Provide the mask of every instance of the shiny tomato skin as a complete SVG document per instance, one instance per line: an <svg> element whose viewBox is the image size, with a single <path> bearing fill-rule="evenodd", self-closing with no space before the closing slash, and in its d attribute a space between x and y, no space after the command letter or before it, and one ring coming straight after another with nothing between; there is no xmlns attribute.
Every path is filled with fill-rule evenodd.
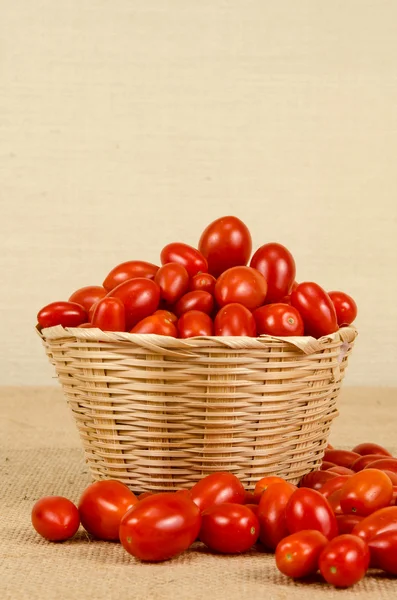
<svg viewBox="0 0 397 600"><path fill-rule="evenodd" d="M325 535L330 540L338 534L337 525L335 516L326 498L317 491L309 488L299 488L293 494L289 500L285 510L287 528L290 533L294 533L306 529L314 529L319 531Z"/></svg>
<svg viewBox="0 0 397 600"><path fill-rule="evenodd" d="M98 539L112 541L119 541L119 528L121 520L124 515L132 506L138 502L138 498L133 493L125 484L115 480L102 480L89 485L84 491L80 498L78 507L80 516L81 523L88 533Z"/></svg>
<svg viewBox="0 0 397 600"><path fill-rule="evenodd" d="M174 323L166 317L159 315L154 314L145 318L139 322L131 329L131 333L152 334L174 337L178 337L178 332L176 327Z"/></svg>
<svg viewBox="0 0 397 600"><path fill-rule="evenodd" d="M302 282L291 294L291 305L298 310L303 320L305 328L305 334L317 338L336 332L338 328L336 313L334 306L326 291L317 284L313 282Z"/></svg>
<svg viewBox="0 0 397 600"><path fill-rule="evenodd" d="M193 276L190 280L189 291L205 291L214 296L216 280L214 276L208 273L200 273Z"/></svg>
<svg viewBox="0 0 397 600"><path fill-rule="evenodd" d="M339 535L352 533L355 526L361 522L365 518L361 516L349 514L349 515L340 514L335 516L336 518L338 527L338 531Z"/></svg>
<svg viewBox="0 0 397 600"><path fill-rule="evenodd" d="M386 531L374 537L368 542L371 558L370 563L372 567L380 569L391 575L397 576L397 531Z"/></svg>
<svg viewBox="0 0 397 600"><path fill-rule="evenodd" d="M390 506L379 510L366 517L357 525L353 529L352 534L357 536L368 542L374 537L385 531L397 531L397 506Z"/></svg>
<svg viewBox="0 0 397 600"><path fill-rule="evenodd" d="M370 442L361 443L354 447L352 451L362 456L370 454L373 455L373 454L380 455L388 457L392 457L389 451L383 447L377 444Z"/></svg>
<svg viewBox="0 0 397 600"><path fill-rule="evenodd" d="M281 244L277 243L267 243L259 248L252 257L250 262L250 266L258 270L264 277L268 285L268 289L266 303L275 303L280 302L283 297L289 295L292 286L293 286L296 270L294 258L287 248Z"/></svg>
<svg viewBox="0 0 397 600"><path fill-rule="evenodd" d="M198 506L201 512L213 506L225 503L244 504L245 494L244 486L236 476L229 472L217 472L209 475L200 480L192 487L190 491L193 502Z"/></svg>
<svg viewBox="0 0 397 600"><path fill-rule="evenodd" d="M290 535L281 540L276 548L275 557L277 568L285 575L294 578L301 578L306 577L317 572L319 556L323 549L327 545L328 540L321 532L314 530L304 530Z"/></svg>
<svg viewBox="0 0 397 600"><path fill-rule="evenodd" d="M357 459L361 456L354 452L344 450L332 449L326 449L324 455L323 460L325 460L333 463L337 466L341 466L343 467L350 468Z"/></svg>
<svg viewBox="0 0 397 600"><path fill-rule="evenodd" d="M153 494L140 501L122 516L119 532L121 543L126 551L141 561L157 562L167 560L189 548L198 536L201 524L201 517L199 509L186 494L167 492Z"/></svg>
<svg viewBox="0 0 397 600"><path fill-rule="evenodd" d="M337 317L338 326L340 327L350 325L356 319L357 315L357 306L353 298L347 294L343 292L337 291L329 291L328 294L332 301L334 305Z"/></svg>
<svg viewBox="0 0 397 600"><path fill-rule="evenodd" d="M393 487L397 486L397 473L390 471L386 469L383 469L383 472L387 474L390 479L392 483Z"/></svg>
<svg viewBox="0 0 397 600"><path fill-rule="evenodd" d="M290 498L295 492L297 487L290 483L285 481L281 483L274 483L268 487L266 491L262 494L258 507L258 517L260 525L260 541L269 549L274 550L280 541L289 534L287 526L285 510Z"/></svg>
<svg viewBox="0 0 397 600"><path fill-rule="evenodd" d="M48 496L42 498L35 503L32 509L31 516L32 525L39 535L50 541L63 541L69 539L74 536L78 529L80 524L80 519L77 507L69 499L59 496Z"/></svg>
<svg viewBox="0 0 397 600"><path fill-rule="evenodd" d="M320 467L320 470L327 470L335 466L337 466L333 463L328 461L325 461L323 460Z"/></svg>
<svg viewBox="0 0 397 600"><path fill-rule="evenodd" d="M180 264L185 268L191 278L199 273L207 272L208 268L208 263L204 256L195 248L184 243L174 242L176 243L171 243L165 246L161 252L161 261L162 265L169 263L176 263Z"/></svg>
<svg viewBox="0 0 397 600"><path fill-rule="evenodd" d="M208 548L219 553L228 554L242 553L250 549L257 542L259 535L259 522L257 517L252 510L245 505L233 503L223 503L223 504L212 506L202 512L202 522L199 535L200 541L204 543Z"/></svg>
<svg viewBox="0 0 397 600"><path fill-rule="evenodd" d="M256 322L258 336L264 334L275 336L304 336L304 326L303 321L299 313L294 307L279 303L267 304L255 310L253 314Z"/></svg>
<svg viewBox="0 0 397 600"><path fill-rule="evenodd" d="M191 310L195 310L203 312L211 316L214 308L214 300L213 296L209 293L204 291L191 291L183 295L174 306L174 310L175 314L179 317L183 314Z"/></svg>
<svg viewBox="0 0 397 600"><path fill-rule="evenodd" d="M202 234L199 243L199 250L207 260L209 273L217 277L222 273L228 269L235 266L247 265L252 249L252 242L251 235L246 225L239 218L232 216L226 216L218 219L209 224Z"/></svg>
<svg viewBox="0 0 397 600"><path fill-rule="evenodd" d="M362 516L366 516L382 508L389 506L393 495L393 485L388 475L381 471L376 469L365 469L350 477L341 490L340 504L344 514L357 514Z"/></svg>
<svg viewBox="0 0 397 600"><path fill-rule="evenodd" d="M338 465L334 465L336 466L330 467L327 471L328 473L332 473L338 475L346 475L351 476L355 474L355 473L352 469Z"/></svg>
<svg viewBox="0 0 397 600"><path fill-rule="evenodd" d="M331 508L334 515L338 515L343 514L343 513L340 502L342 489L341 491L341 487L330 494L327 498L327 500Z"/></svg>
<svg viewBox="0 0 397 600"><path fill-rule="evenodd" d="M375 461L368 464L364 469L365 470L369 468L375 469L388 470L397 473L397 459L395 458L390 458L384 457L384 458L376 460Z"/></svg>
<svg viewBox="0 0 397 600"><path fill-rule="evenodd" d="M345 534L336 537L328 543L321 553L319 559L319 567L321 574L327 582L337 587L349 587L353 585L363 578L369 566L370 554L367 544L362 540L351 534Z"/></svg>
<svg viewBox="0 0 397 600"><path fill-rule="evenodd" d="M255 488L253 493L255 501L259 503L263 493L268 489L268 487L276 483L283 483L286 481L282 478L277 476L265 476L256 482Z"/></svg>
<svg viewBox="0 0 397 600"><path fill-rule="evenodd" d="M75 291L69 298L69 302L74 302L81 305L88 312L90 310L91 306L103 298L107 295L107 290L102 286L86 286Z"/></svg>
<svg viewBox="0 0 397 600"><path fill-rule="evenodd" d="M299 483L299 487L304 488L308 488L318 490L326 483L331 480L337 477L337 474L331 473L327 470L317 470L309 473L302 477Z"/></svg>
<svg viewBox="0 0 397 600"><path fill-rule="evenodd" d="M39 311L37 317L38 322L41 328L46 328L58 325L65 327L76 327L88 321L88 315L85 309L80 304L64 301L59 301L48 304Z"/></svg>
<svg viewBox="0 0 397 600"><path fill-rule="evenodd" d="M156 274L155 281L161 289L161 298L171 305L175 303L187 292L189 285L189 276L185 267L177 263L168 263L162 266Z"/></svg>
<svg viewBox="0 0 397 600"><path fill-rule="evenodd" d="M334 492L342 488L346 482L351 478L347 475L340 475L333 478L323 484L318 490L326 499Z"/></svg>
<svg viewBox="0 0 397 600"><path fill-rule="evenodd" d="M92 325L104 331L123 332L126 330L126 317L124 304L120 298L106 297L98 301L95 306L91 321Z"/></svg>
<svg viewBox="0 0 397 600"><path fill-rule="evenodd" d="M375 454L367 454L362 456L361 456L352 464L351 469L356 472L358 472L362 470L368 465L369 465L379 459L383 459L385 455Z"/></svg>
<svg viewBox="0 0 397 600"><path fill-rule="evenodd" d="M184 339L192 337L207 336L213 336L213 321L206 313L196 310L192 310L182 314L178 321L178 329L179 337Z"/></svg>
<svg viewBox="0 0 397 600"><path fill-rule="evenodd" d="M220 309L216 316L214 324L215 336L243 336L256 337L257 334L255 320L251 312L243 305L236 303L232 303Z"/></svg>
<svg viewBox="0 0 397 600"><path fill-rule="evenodd" d="M158 266L148 262L135 260L136 261L129 261L119 264L110 271L103 283L103 287L109 292L121 284L131 279L138 278L143 278L154 279L155 275L159 268Z"/></svg>
<svg viewBox="0 0 397 600"><path fill-rule="evenodd" d="M126 328L129 332L134 325L146 317L151 315L157 310L160 300L160 288L153 280L146 278L137 278L126 281L110 291L107 297L119 298L123 303L125 307L126 317Z"/></svg>
<svg viewBox="0 0 397 600"><path fill-rule="evenodd" d="M266 297L267 287L266 281L260 273L250 267L240 266L230 268L219 276L215 286L215 298L220 308L228 304L235 303L241 304L247 308L252 310L262 305Z"/></svg>
<svg viewBox="0 0 397 600"><path fill-rule="evenodd" d="M154 312L153 315L156 315L161 316L175 324L177 323L178 319L178 317L172 312L167 310L159 309Z"/></svg>

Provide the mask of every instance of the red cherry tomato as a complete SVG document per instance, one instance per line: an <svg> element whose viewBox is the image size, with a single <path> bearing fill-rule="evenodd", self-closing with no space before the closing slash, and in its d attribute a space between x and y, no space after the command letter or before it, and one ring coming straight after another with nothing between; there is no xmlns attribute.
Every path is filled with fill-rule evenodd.
<svg viewBox="0 0 397 600"><path fill-rule="evenodd" d="M122 283L135 278L143 278L154 279L155 275L159 268L157 265L143 261L128 261L118 265L112 269L103 282L103 287L109 292Z"/></svg>
<svg viewBox="0 0 397 600"><path fill-rule="evenodd" d="M282 478L277 476L267 476L262 478L256 483L253 495L256 502L259 502L262 495L268 488L270 486L276 483L283 483L286 481Z"/></svg>
<svg viewBox="0 0 397 600"><path fill-rule="evenodd" d="M184 295L188 289L189 285L189 275L185 268L181 264L175 263L167 263L166 265L162 266L156 274L155 281L159 286L161 291L161 297L168 303L173 304L178 301L180 297Z"/></svg>
<svg viewBox="0 0 397 600"><path fill-rule="evenodd" d="M390 452L383 447L377 444L373 443L360 443L352 449L352 451L362 456L371 454L372 456L373 454L391 457Z"/></svg>
<svg viewBox="0 0 397 600"><path fill-rule="evenodd" d="M214 551L226 554L231 554L244 552L250 549L256 542L259 536L259 522L257 517L250 508L243 504L229 503L224 503L219 505L211 506L202 513L202 522L199 535L200 541L204 543L207 547Z"/></svg>
<svg viewBox="0 0 397 600"><path fill-rule="evenodd" d="M379 459L383 459L385 455L375 454L367 454L362 456L361 456L353 463L351 467L353 471L358 472L365 468L368 464L369 465Z"/></svg>
<svg viewBox="0 0 397 600"><path fill-rule="evenodd" d="M357 306L353 298L347 294L343 292L337 291L332 291L327 293L332 301L336 312L337 320L339 327L350 325L356 319L357 315Z"/></svg>
<svg viewBox="0 0 397 600"><path fill-rule="evenodd" d="M236 217L232 216L228 216L217 219L208 226L202 234L199 243L199 249L208 262L209 272L216 277L228 269L235 266L246 265L250 257L252 248L252 241L250 233L246 225Z"/></svg>
<svg viewBox="0 0 397 600"><path fill-rule="evenodd" d="M88 533L101 540L118 541L120 521L124 515L138 500L131 490L124 484L115 480L102 480L89 485L84 491L80 499L78 508L79 508L81 523Z"/></svg>
<svg viewBox="0 0 397 600"><path fill-rule="evenodd" d="M343 514L343 513L340 502L341 496L341 488L331 493L327 498L327 500L334 514L337 515Z"/></svg>
<svg viewBox="0 0 397 600"><path fill-rule="evenodd" d="M360 539L353 535L346 534L336 537L330 541L320 554L319 561L319 567L321 574L327 582L336 587L348 587L353 585L363 578L369 566L370 556L369 550L367 544Z"/></svg>
<svg viewBox="0 0 397 600"><path fill-rule="evenodd" d="M71 501L66 498L58 496L50 496L42 498L35 503L32 509L31 518L34 529L44 538L50 541L64 541L74 536L78 529L80 524L80 519L78 509Z"/></svg>
<svg viewBox="0 0 397 600"><path fill-rule="evenodd" d="M138 500L139 501L140 501L147 497L152 496L153 494L153 492L144 492L140 494L139 493Z"/></svg>
<svg viewBox="0 0 397 600"><path fill-rule="evenodd" d="M348 480L342 488L340 502L343 513L347 514L350 513L366 516L380 509L390 505L393 494L393 486L389 477L382 471L375 469L366 469L357 473Z"/></svg>
<svg viewBox="0 0 397 600"><path fill-rule="evenodd" d="M305 529L314 529L319 531L325 535L330 540L338 534L337 525L335 516L326 498L317 491L309 488L299 488L294 493L289 500L285 510L287 528L291 534Z"/></svg>
<svg viewBox="0 0 397 600"><path fill-rule="evenodd" d="M255 320L251 312L244 306L238 303L235 303L224 306L218 313L215 319L214 326L216 336L243 336L256 337L256 327Z"/></svg>
<svg viewBox="0 0 397 600"><path fill-rule="evenodd" d="M54 327L52 326L61 325L64 327L76 327L88 321L88 315L85 309L80 305L72 302L58 301L59 302L54 302L47 305L40 310L37 316L38 323L43 328Z"/></svg>
<svg viewBox="0 0 397 600"><path fill-rule="evenodd" d="M245 506L251 510L254 514L257 518L258 516L258 504L252 503L246 503Z"/></svg>
<svg viewBox="0 0 397 600"><path fill-rule="evenodd" d="M235 303L241 304L247 308L252 310L262 305L266 297L267 285L266 281L260 273L250 267L238 266L229 269L220 275L215 286L215 297L219 306L222 307L228 304Z"/></svg>
<svg viewBox="0 0 397 600"><path fill-rule="evenodd" d="M338 528L339 535L346 534L350 534L356 525L360 523L364 518L364 517L358 515L354 515L350 514L351 515L338 514L336 517Z"/></svg>
<svg viewBox="0 0 397 600"><path fill-rule="evenodd" d="M372 462L367 465L364 470L369 468L373 469L377 469L384 470L384 469L397 473L397 459L395 458L388 458L384 457L386 458L379 459Z"/></svg>
<svg viewBox="0 0 397 600"><path fill-rule="evenodd" d="M190 282L189 291L205 291L214 296L216 280L214 276L208 273L199 273L191 278Z"/></svg>
<svg viewBox="0 0 397 600"><path fill-rule="evenodd" d="M200 530L201 518L199 509L186 494L165 492L155 494L140 501L122 516L119 533L121 543L126 551L142 561L149 561L156 562L169 559L187 549L196 539Z"/></svg>
<svg viewBox="0 0 397 600"><path fill-rule="evenodd" d="M256 323L258 335L266 334L276 336L304 336L304 325L301 317L299 313L294 307L279 303L274 304L268 304L257 309L253 313Z"/></svg>
<svg viewBox="0 0 397 600"><path fill-rule="evenodd" d="M151 334L164 335L164 336L177 337L178 333L177 329L174 323L166 317L161 315L155 314L144 319L139 322L132 328L131 333Z"/></svg>
<svg viewBox="0 0 397 600"><path fill-rule="evenodd" d="M387 474L391 481L393 486L397 486L397 473L390 471L386 469L383 469L383 472Z"/></svg>
<svg viewBox="0 0 397 600"><path fill-rule="evenodd" d="M320 467L320 470L327 470L335 466L337 466L333 463L328 461L325 461L323 460Z"/></svg>
<svg viewBox="0 0 397 600"><path fill-rule="evenodd" d="M178 319L178 317L172 312L167 310L163 310L162 309L155 311L154 314L155 315L161 316L175 324L177 323Z"/></svg>
<svg viewBox="0 0 397 600"><path fill-rule="evenodd" d="M213 323L210 317L206 313L196 310L192 310L182 314L178 321L178 330L180 338L186 338L202 336L213 336Z"/></svg>
<svg viewBox="0 0 397 600"><path fill-rule="evenodd" d="M352 469L338 465L334 465L336 466L330 467L327 471L327 472L332 473L339 475L345 475L350 476L355 474L355 473Z"/></svg>
<svg viewBox="0 0 397 600"><path fill-rule="evenodd" d="M368 542L371 558L371 567L378 568L392 575L397 576L397 531L386 531L374 537Z"/></svg>
<svg viewBox="0 0 397 600"><path fill-rule="evenodd" d="M366 517L353 529L352 534L358 536L367 542L377 535L386 531L397 531L397 506L392 506L377 510L377 511Z"/></svg>
<svg viewBox="0 0 397 600"><path fill-rule="evenodd" d="M329 541L321 532L314 530L305 530L293 534L286 537L280 541L276 548L275 556L277 568L285 575L294 578L301 578L316 573L318 569L318 563L319 557L322 551Z"/></svg>
<svg viewBox="0 0 397 600"><path fill-rule="evenodd" d="M158 307L160 299L160 288L154 281L146 278L137 278L126 281L115 288L109 293L108 297L119 298L123 303L125 307L126 317L126 330L131 331L132 327L144 318L154 313Z"/></svg>
<svg viewBox="0 0 397 600"><path fill-rule="evenodd" d="M290 498L295 492L297 488L288 482L284 481L281 483L274 483L270 485L261 497L258 508L258 517L260 525L260 541L268 548L274 550L280 541L289 534L286 522L286 517L285 510Z"/></svg>
<svg viewBox="0 0 397 600"><path fill-rule="evenodd" d="M331 450L326 449L323 459L330 462L334 463L335 465L350 468L356 460L361 457L357 453L343 450L329 449Z"/></svg>
<svg viewBox="0 0 397 600"><path fill-rule="evenodd" d="M264 277L268 285L268 289L266 303L275 303L280 302L283 297L289 294L294 281L296 271L294 258L287 248L278 243L269 243L260 247L254 254L249 265L258 270Z"/></svg>
<svg viewBox="0 0 397 600"><path fill-rule="evenodd" d="M73 302L81 305L88 312L93 304L94 304L106 296L107 291L104 287L100 286L86 286L75 291L69 298L69 302Z"/></svg>
<svg viewBox="0 0 397 600"><path fill-rule="evenodd" d="M126 328L126 317L124 304L120 298L106 297L100 300L96 303L91 322L93 326L105 331L125 332Z"/></svg>
<svg viewBox="0 0 397 600"><path fill-rule="evenodd" d="M336 473L331 473L327 470L328 471L321 470L313 471L303 476L299 483L299 487L304 488L308 488L318 490L326 483L331 480L337 477Z"/></svg>
<svg viewBox="0 0 397 600"><path fill-rule="evenodd" d="M300 284L291 294L291 305L298 310L303 320L305 328L305 333L316 338L329 334L334 333L338 328L336 313L333 303L327 293L318 284L311 282L305 282Z"/></svg>
<svg viewBox="0 0 397 600"><path fill-rule="evenodd" d="M162 265L169 263L176 263L180 264L185 268L189 275L189 277L192 277L199 273L207 272L208 268L208 263L204 256L196 249L186 244L175 242L176 243L171 243L164 247L161 253L161 261Z"/></svg>
<svg viewBox="0 0 397 600"><path fill-rule="evenodd" d="M210 293L203 291L191 291L182 296L174 306L175 314L179 317L184 313L192 310L196 310L210 315L214 308L214 301L213 297Z"/></svg>
<svg viewBox="0 0 397 600"><path fill-rule="evenodd" d="M244 502L243 502L245 505L253 503L257 504L256 498L254 492L254 491L249 490L245 490L245 493Z"/></svg>
<svg viewBox="0 0 397 600"><path fill-rule="evenodd" d="M243 504L245 496L244 486L236 476L229 472L217 472L209 475L200 480L192 487L190 491L192 499L202 512L212 506L224 503L230 503Z"/></svg>
<svg viewBox="0 0 397 600"><path fill-rule="evenodd" d="M346 482L350 479L350 476L345 475L341 475L332 478L324 483L318 490L325 498L327 498L336 491L342 488Z"/></svg>

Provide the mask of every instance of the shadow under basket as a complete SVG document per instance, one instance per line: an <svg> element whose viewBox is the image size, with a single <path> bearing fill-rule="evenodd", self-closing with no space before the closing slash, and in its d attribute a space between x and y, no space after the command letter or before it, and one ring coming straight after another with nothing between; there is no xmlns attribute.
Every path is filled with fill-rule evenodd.
<svg viewBox="0 0 397 600"><path fill-rule="evenodd" d="M105 332L95 329L55 327L38 330L50 360L54 367L77 425L93 480L117 479L125 483L135 492L170 490L190 487L205 475L218 471L229 471L238 476L247 489L253 489L257 480L265 476L278 475L295 484L305 474L319 467L328 439L331 423L338 413L336 404L345 370L357 333L355 327L346 327L331 335L317 340L311 337L277 338L265 335L258 338L238 337L206 337L183 340L154 335Z"/></svg>

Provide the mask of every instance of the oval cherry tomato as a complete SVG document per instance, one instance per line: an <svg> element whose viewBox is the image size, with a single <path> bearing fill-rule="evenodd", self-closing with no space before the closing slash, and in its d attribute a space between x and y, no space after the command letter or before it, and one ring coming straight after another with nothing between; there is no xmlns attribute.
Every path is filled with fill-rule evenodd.
<svg viewBox="0 0 397 600"><path fill-rule="evenodd" d="M124 332L126 329L126 317L124 304L120 298L106 297L100 300L96 303L91 322L93 326L105 331Z"/></svg>
<svg viewBox="0 0 397 600"><path fill-rule="evenodd" d="M137 278L126 281L115 288L109 293L108 297L119 298L123 303L125 307L126 319L126 329L130 331L134 325L146 317L154 313L158 307L160 299L160 288L154 281L146 278Z"/></svg>
<svg viewBox="0 0 397 600"><path fill-rule="evenodd" d="M327 468L327 472L339 475L344 475L351 476L355 474L355 473L352 469L338 465L333 466L328 469Z"/></svg>
<svg viewBox="0 0 397 600"><path fill-rule="evenodd" d="M353 529L352 534L358 536L367 542L377 535L386 531L397 531L397 506L392 506L377 510L377 511L366 517Z"/></svg>
<svg viewBox="0 0 397 600"><path fill-rule="evenodd" d="M323 460L320 467L320 470L327 470L337 465L328 461L325 461Z"/></svg>
<svg viewBox="0 0 397 600"><path fill-rule="evenodd" d="M173 304L178 301L180 297L184 295L188 289L189 285L189 276L185 268L181 265L177 263L167 263L166 265L162 266L156 274L155 281L159 286L161 291L161 298L170 304Z"/></svg>
<svg viewBox="0 0 397 600"><path fill-rule="evenodd" d="M304 488L309 488L317 490L320 490L325 483L337 477L337 474L327 471L319 470L317 471L313 471L303 476L299 483L299 487Z"/></svg>
<svg viewBox="0 0 397 600"><path fill-rule="evenodd" d="M397 575L397 531L386 531L374 537L368 542L371 558L371 567L378 568L392 575Z"/></svg>
<svg viewBox="0 0 397 600"><path fill-rule="evenodd" d="M360 523L364 518L364 517L358 515L354 515L350 514L351 515L338 514L336 517L338 528L339 535L346 534L350 534L356 525Z"/></svg>
<svg viewBox="0 0 397 600"><path fill-rule="evenodd" d="M246 225L236 217L232 216L225 216L214 221L205 229L201 236L199 243L199 250L207 260L209 272L216 277L228 269L235 266L246 265L250 257L252 248L252 241L250 233Z"/></svg>
<svg viewBox="0 0 397 600"><path fill-rule="evenodd" d="M195 484L190 490L192 499L202 512L212 506L224 503L230 503L243 504L245 496L244 486L236 476L229 472L216 472L205 477Z"/></svg>
<svg viewBox="0 0 397 600"><path fill-rule="evenodd" d="M75 291L69 298L69 302L74 302L81 305L88 312L93 304L94 304L106 296L107 291L104 287L100 286L86 286Z"/></svg>
<svg viewBox="0 0 397 600"><path fill-rule="evenodd" d="M268 548L274 550L280 541L289 534L286 522L286 517L285 510L289 500L296 490L296 486L285 481L271 484L262 495L258 507L258 517L260 525L260 541Z"/></svg>
<svg viewBox="0 0 397 600"><path fill-rule="evenodd" d="M323 484L318 490L326 499L334 492L342 488L346 482L350 479L350 476L344 475L334 477Z"/></svg>
<svg viewBox="0 0 397 600"><path fill-rule="evenodd" d="M275 303L280 302L283 297L289 294L294 281L296 271L294 258L287 248L278 243L267 243L259 248L254 254L250 262L250 266L258 270L264 277L268 285L268 289L266 301L269 303Z"/></svg>
<svg viewBox="0 0 397 600"><path fill-rule="evenodd" d="M170 311L161 309L154 312L154 315L158 315L161 316L175 324L177 323L178 319L176 315Z"/></svg>
<svg viewBox="0 0 397 600"><path fill-rule="evenodd" d="M199 273L192 277L190 281L189 290L192 291L205 291L214 296L216 280L214 276L208 273Z"/></svg>
<svg viewBox="0 0 397 600"><path fill-rule="evenodd" d="M192 277L199 273L207 272L208 268L208 263L204 256L196 249L186 244L175 242L176 243L171 243L164 247L161 253L161 261L162 265L169 263L176 263L180 264L185 268L189 275L189 277Z"/></svg>
<svg viewBox="0 0 397 600"><path fill-rule="evenodd" d="M321 532L314 530L303 530L286 537L280 541L276 548L275 556L277 568L285 575L294 578L301 578L316 573L318 569L318 562L320 554L329 541Z"/></svg>
<svg viewBox="0 0 397 600"><path fill-rule="evenodd" d="M122 283L135 278L143 278L154 279L155 275L159 268L157 265L143 261L128 261L118 265L112 269L103 282L103 287L109 292Z"/></svg>
<svg viewBox="0 0 397 600"><path fill-rule="evenodd" d="M283 478L275 476L267 476L262 478L256 483L253 495L256 501L259 502L262 495L268 488L271 485L278 483L284 483L285 481Z"/></svg>
<svg viewBox="0 0 397 600"><path fill-rule="evenodd" d="M335 332L338 328L336 313L333 303L327 293L318 284L311 282L305 282L300 284L291 294L291 305L298 310L303 320L306 334L318 338Z"/></svg>
<svg viewBox="0 0 397 600"><path fill-rule="evenodd" d="M179 318L182 314L192 310L196 310L210 315L214 308L214 301L213 297L210 293L203 291L191 291L182 296L178 301L174 307L175 313Z"/></svg>
<svg viewBox="0 0 397 600"><path fill-rule="evenodd" d="M138 502L138 498L133 493L125 484L115 480L102 480L89 485L84 491L80 499L78 507L81 521L81 523L88 533L101 540L119 541L119 528L121 520L124 515L132 506Z"/></svg>
<svg viewBox="0 0 397 600"><path fill-rule="evenodd" d="M390 452L383 447L377 444L373 443L360 443L351 450L357 453L362 456L371 454L372 456L373 454L391 457Z"/></svg>
<svg viewBox="0 0 397 600"><path fill-rule="evenodd" d="M357 306L353 298L347 294L343 292L337 291L327 292L332 301L334 305L337 317L337 320L339 327L350 325L356 319L357 315Z"/></svg>
<svg viewBox="0 0 397 600"><path fill-rule="evenodd" d="M231 554L244 552L250 549L256 542L259 536L259 522L257 517L250 508L243 504L229 503L224 503L219 505L211 506L202 513L202 522L199 535L200 541L204 543L207 547L214 551L226 554Z"/></svg>
<svg viewBox="0 0 397 600"><path fill-rule="evenodd" d="M325 451L323 459L330 462L334 463L335 465L350 468L356 460L361 457L357 453L343 450L330 449Z"/></svg>
<svg viewBox="0 0 397 600"><path fill-rule="evenodd" d="M309 488L299 488L293 494L289 500L285 510L287 527L290 533L294 533L306 529L314 529L319 531L325 535L328 539L335 537L338 531L335 516L326 498L317 491Z"/></svg>
<svg viewBox="0 0 397 600"><path fill-rule="evenodd" d="M178 337L178 332L176 327L174 323L166 317L161 315L155 314L145 318L139 322L132 328L131 333L154 334L167 336L174 337Z"/></svg>
<svg viewBox="0 0 397 600"><path fill-rule="evenodd" d="M180 338L186 338L202 336L213 336L213 323L210 317L206 313L196 310L192 310L182 314L178 321L178 330Z"/></svg>
<svg viewBox="0 0 397 600"><path fill-rule="evenodd" d="M78 529L80 524L80 519L78 509L71 501L66 498L58 496L50 496L42 498L35 503L32 509L31 518L34 529L44 538L50 541L64 541L74 536Z"/></svg>
<svg viewBox="0 0 397 600"><path fill-rule="evenodd" d="M369 550L367 544L355 536L350 534L346 534L336 537L330 541L320 554L319 561L319 567L321 574L327 582L337 587L348 587L356 583L363 578L369 566L370 556Z"/></svg>
<svg viewBox="0 0 397 600"><path fill-rule="evenodd" d="M186 494L165 492L155 494L140 501L123 515L120 525L120 541L127 552L142 561L152 561L156 562L169 559L187 549L196 539L200 530L201 518L199 509Z"/></svg>
<svg viewBox="0 0 397 600"><path fill-rule="evenodd" d="M279 303L274 304L268 304L257 309L253 313L256 323L258 335L266 334L276 336L304 336L304 325L301 317L299 313L294 307Z"/></svg>
<svg viewBox="0 0 397 600"><path fill-rule="evenodd" d="M234 303L225 306L220 310L216 316L214 324L215 334L217 336L243 336L256 337L256 327L255 320L251 312L244 306L238 303Z"/></svg>
<svg viewBox="0 0 397 600"><path fill-rule="evenodd" d="M367 454L362 456L361 456L353 463L351 467L353 471L358 472L365 468L368 465L376 461L376 460L384 458L384 455L376 454Z"/></svg>
<svg viewBox="0 0 397 600"><path fill-rule="evenodd" d="M386 475L387 474L391 481L393 486L397 486L397 473L384 469L383 471Z"/></svg>
<svg viewBox="0 0 397 600"><path fill-rule="evenodd" d="M54 327L52 326L60 325L64 327L76 327L88 321L88 315L85 309L81 305L71 302L59 301L48 304L39 311L37 318L39 325L43 328Z"/></svg>
<svg viewBox="0 0 397 600"><path fill-rule="evenodd" d="M386 458L379 459L372 462L367 465L364 470L369 468L373 469L377 469L384 470L384 469L397 473L397 459L395 458L388 458L384 457Z"/></svg>
<svg viewBox="0 0 397 600"><path fill-rule="evenodd" d="M215 286L215 297L219 306L222 307L228 304L235 303L241 304L247 308L252 310L262 305L266 297L267 285L266 281L260 273L250 267L242 266L238 266L229 269L221 274L218 279Z"/></svg>
<svg viewBox="0 0 397 600"><path fill-rule="evenodd" d="M343 513L340 502L341 496L341 488L337 490L336 490L330 494L327 498L327 500L331 508L333 513L337 516L337 515L344 514Z"/></svg>

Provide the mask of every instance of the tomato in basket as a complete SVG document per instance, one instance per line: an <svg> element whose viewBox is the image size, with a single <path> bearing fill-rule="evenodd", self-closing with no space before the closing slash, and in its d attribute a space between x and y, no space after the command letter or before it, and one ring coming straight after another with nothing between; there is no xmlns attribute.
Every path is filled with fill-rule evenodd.
<svg viewBox="0 0 397 600"><path fill-rule="evenodd" d="M251 310L257 308L263 304L266 297L267 287L267 283L263 275L251 267L241 266L236 266L227 270L220 275L215 286L215 297L217 302L220 307L233 303L239 303Z"/></svg>
<svg viewBox="0 0 397 600"><path fill-rule="evenodd" d="M228 269L235 266L247 265L251 254L252 246L252 241L250 232L246 225L239 219L233 216L225 216L214 221L208 225L202 234L199 243L199 249L208 262L208 272L216 277Z"/></svg>
<svg viewBox="0 0 397 600"><path fill-rule="evenodd" d="M76 327L88 321L88 315L85 309L80 305L73 302L59 301L48 304L40 310L37 316L37 321L42 328L52 327L58 325L65 327Z"/></svg>
<svg viewBox="0 0 397 600"><path fill-rule="evenodd" d="M161 261L162 265L169 263L179 263L185 268L190 278L200 273L207 272L208 268L208 263L204 256L196 249L184 243L174 242L176 243L171 243L164 247L161 253Z"/></svg>
<svg viewBox="0 0 397 600"><path fill-rule="evenodd" d="M266 303L277 303L281 301L283 297L289 295L291 289L294 283L296 270L294 258L286 247L278 243L269 243L260 247L254 254L249 265L262 273L268 285Z"/></svg>
<svg viewBox="0 0 397 600"><path fill-rule="evenodd" d="M255 310L253 314L255 319L258 335L266 334L276 336L304 336L304 326L302 318L297 309L282 303L275 303L263 306Z"/></svg>
<svg viewBox="0 0 397 600"><path fill-rule="evenodd" d="M336 311L331 299L325 290L317 284L313 282L304 282L299 284L295 290L291 293L291 305L298 310L303 320L306 334L318 338L322 336L334 333L338 328Z"/></svg>

